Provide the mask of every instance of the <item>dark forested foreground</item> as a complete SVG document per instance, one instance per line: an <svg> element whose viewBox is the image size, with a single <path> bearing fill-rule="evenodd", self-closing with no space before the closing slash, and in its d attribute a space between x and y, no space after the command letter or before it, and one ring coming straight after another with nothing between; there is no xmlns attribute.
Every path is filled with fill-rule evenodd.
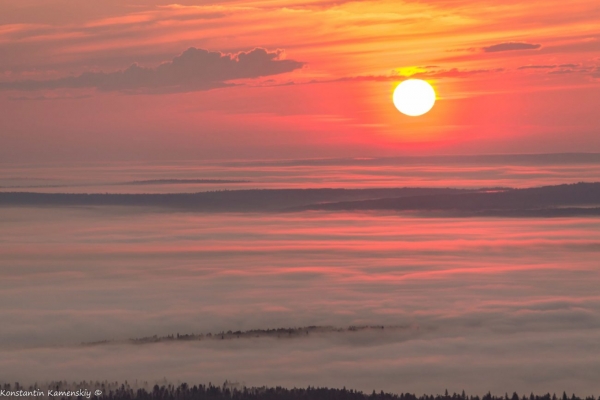
<svg viewBox="0 0 600 400"><path fill-rule="evenodd" d="M349 389L319 388L314 387L289 389L281 387L253 387L249 388L235 383L225 382L222 386L206 385L197 385L191 386L185 383L176 386L172 384L156 384L152 387L146 382L132 385L127 382L92 382L68 383L64 381L50 383L46 385L35 385L24 387L18 384L2 384L2 397L50 397L58 399L89 398L140 400L160 399L187 400L228 400L232 399L237 400L596 400L595 396L578 397L574 394L569 396L564 392L560 395L546 393L541 395L532 394L526 395L513 394L495 395L488 393L482 396L476 395L458 394L428 395L418 396L414 394L406 393L397 394L374 391L370 394Z"/></svg>

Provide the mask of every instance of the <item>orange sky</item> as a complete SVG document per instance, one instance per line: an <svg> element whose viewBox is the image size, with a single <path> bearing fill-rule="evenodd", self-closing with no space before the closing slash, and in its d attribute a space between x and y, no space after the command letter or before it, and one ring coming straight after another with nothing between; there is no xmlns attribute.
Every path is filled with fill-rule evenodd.
<svg viewBox="0 0 600 400"><path fill-rule="evenodd" d="M0 159L7 161L52 161L323 157L434 154L600 151L600 6L596 0L553 1L475 1L453 0L394 1L331 1L327 0L203 1L118 0L95 1L55 0L7 0L0 3ZM408 76L420 77L433 83L439 98L431 113L417 118L404 116L394 109L390 96L395 85Z"/></svg>

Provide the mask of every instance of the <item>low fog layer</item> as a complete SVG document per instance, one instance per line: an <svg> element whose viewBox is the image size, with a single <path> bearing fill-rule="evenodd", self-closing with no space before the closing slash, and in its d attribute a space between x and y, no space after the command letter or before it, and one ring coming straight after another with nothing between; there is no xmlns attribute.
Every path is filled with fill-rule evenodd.
<svg viewBox="0 0 600 400"><path fill-rule="evenodd" d="M489 390L496 394L542 392L598 394L597 373L600 363L595 355L598 350L598 336L584 331L545 332L547 327L536 332L496 332L480 328L465 328L429 334L410 340L400 335L395 339L392 334L366 333L347 333L337 336L287 340L269 338L246 341L217 341L165 343L150 345L119 345L59 348L55 347L2 351L0 365L3 377L8 381L43 381L66 377L69 381L105 379L116 381L160 381L221 384L226 380L249 385L279 385L287 387L321 386L360 389L368 392L383 390L396 392L441 393L445 390L483 395Z"/></svg>
<svg viewBox="0 0 600 400"><path fill-rule="evenodd" d="M567 391L585 395L600 392L596 374L600 367L600 308L598 258L600 250L600 220L595 218L543 219L467 219L407 218L392 214L372 213L355 214L312 212L285 214L197 214L170 212L139 212L129 207L92 207L76 209L0 208L0 277L4 288L0 293L0 376L9 381L29 382L55 379L182 380L192 383L239 381L250 385L327 386L423 393L466 390L470 393ZM80 343L138 337L318 325L344 327L363 324L397 326L405 328L309 335L305 337L186 341L139 345L124 343L90 346Z"/></svg>
<svg viewBox="0 0 600 400"><path fill-rule="evenodd" d="M331 159L218 162L180 162L144 164L140 163L80 164L43 164L37 165L3 164L3 174L0 178L0 191L24 191L66 193L188 193L214 190L233 189L336 188L425 187L429 188L452 187L458 188L511 187L517 188L597 181L600 174L600 154L543 154L531 155L448 156L350 159ZM179 179L177 184L158 184L132 185L123 183L135 181L158 181ZM249 181L250 182L226 183L222 181ZM192 183L203 179L206 183ZM222 180L218 183L205 181Z"/></svg>

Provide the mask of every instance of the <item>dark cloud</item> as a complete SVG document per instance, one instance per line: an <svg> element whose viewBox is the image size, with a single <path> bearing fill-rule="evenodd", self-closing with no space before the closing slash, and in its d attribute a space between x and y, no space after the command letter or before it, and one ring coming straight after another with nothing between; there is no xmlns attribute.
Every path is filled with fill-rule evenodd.
<svg viewBox="0 0 600 400"><path fill-rule="evenodd" d="M527 66L523 66L516 68L520 70L527 69L552 69L557 67L557 65L525 65Z"/></svg>
<svg viewBox="0 0 600 400"><path fill-rule="evenodd" d="M557 70L548 72L548 74L567 74L574 73L575 71L568 69L560 69L562 70Z"/></svg>
<svg viewBox="0 0 600 400"><path fill-rule="evenodd" d="M147 68L134 64L126 69L113 72L85 72L80 75L50 80L26 80L0 83L0 90L32 90L70 88L96 88L103 91L116 91L173 92L207 90L232 85L231 80L275 75L292 71L301 68L305 63L282 59L282 50L271 51L261 48L256 48L250 51L236 54L226 54L192 47L170 61L162 64L155 68Z"/></svg>
<svg viewBox="0 0 600 400"><path fill-rule="evenodd" d="M481 48L485 52L500 52L505 51L526 50L537 49L541 48L541 44L533 44L521 42L507 42L503 43L497 44Z"/></svg>
<svg viewBox="0 0 600 400"><path fill-rule="evenodd" d="M575 64L569 63L571 64L550 65L527 65L516 68L519 70L528 69L544 69L565 68L578 68L580 64Z"/></svg>

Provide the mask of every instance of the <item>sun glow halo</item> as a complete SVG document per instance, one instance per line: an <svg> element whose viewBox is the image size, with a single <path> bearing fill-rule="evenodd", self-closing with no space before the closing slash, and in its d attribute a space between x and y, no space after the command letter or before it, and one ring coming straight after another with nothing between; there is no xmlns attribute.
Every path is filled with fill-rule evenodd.
<svg viewBox="0 0 600 400"><path fill-rule="evenodd" d="M434 104L436 99L436 94L433 88L428 82L418 79L408 79L399 84L394 91L393 96L393 102L396 108L405 115L412 116L420 116L430 111Z"/></svg>

